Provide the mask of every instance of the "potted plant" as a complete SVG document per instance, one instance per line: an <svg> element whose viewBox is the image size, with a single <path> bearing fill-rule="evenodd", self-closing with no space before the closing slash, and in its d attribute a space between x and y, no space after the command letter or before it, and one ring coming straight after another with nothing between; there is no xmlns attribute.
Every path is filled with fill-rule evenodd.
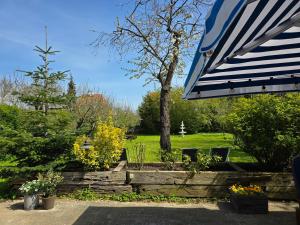
<svg viewBox="0 0 300 225"><path fill-rule="evenodd" d="M268 199L267 197L260 186L254 185L245 186L234 184L236 185L233 185L229 188L230 192L230 201L234 209L239 213L260 214L266 214L268 211Z"/></svg>
<svg viewBox="0 0 300 225"><path fill-rule="evenodd" d="M32 210L38 206L39 202L39 198L38 194L40 190L40 184L38 180L31 180L33 181L28 181L22 185L19 189L22 193L24 196L24 209L27 210Z"/></svg>
<svg viewBox="0 0 300 225"><path fill-rule="evenodd" d="M53 170L49 170L46 174L40 174L38 175L38 179L40 183L40 187L42 194L42 202L43 208L47 210L50 209L54 208L55 201L56 195L56 188L59 183L62 182L63 178L60 174L61 173L53 172Z"/></svg>

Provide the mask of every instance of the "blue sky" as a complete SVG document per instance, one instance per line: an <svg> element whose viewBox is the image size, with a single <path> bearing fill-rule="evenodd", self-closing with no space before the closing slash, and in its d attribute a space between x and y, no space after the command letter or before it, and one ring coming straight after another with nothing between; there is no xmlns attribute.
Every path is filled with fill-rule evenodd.
<svg viewBox="0 0 300 225"><path fill-rule="evenodd" d="M160 86L152 84L143 87L144 79L138 79L131 80L123 75L126 73L121 69L124 65L118 56L107 48L102 47L96 51L89 44L96 38L96 34L90 30L104 31L109 32L113 30L116 16L122 18L130 9L122 6L124 2L134 2L130 0L91 0L87 1L81 0L0 0L0 76L12 74L17 70L32 70L41 63L40 59L33 50L35 45L44 46L44 26L47 25L48 29L48 37L50 45L56 50L62 51L55 58L55 62L51 67L55 70L70 70L77 84L87 85L112 97L117 101L125 103L130 105L136 109L146 92ZM182 85L184 80L175 78L174 85Z"/></svg>

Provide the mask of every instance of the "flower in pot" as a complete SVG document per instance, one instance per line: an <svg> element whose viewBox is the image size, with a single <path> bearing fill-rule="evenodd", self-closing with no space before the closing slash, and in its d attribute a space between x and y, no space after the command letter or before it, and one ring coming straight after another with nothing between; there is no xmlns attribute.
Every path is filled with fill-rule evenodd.
<svg viewBox="0 0 300 225"><path fill-rule="evenodd" d="M256 185L245 186L234 184L236 185L233 185L229 188L230 192L230 201L235 210L240 213L249 213L253 214L262 213L267 213L268 211L268 199L266 195L261 187Z"/></svg>
<svg viewBox="0 0 300 225"><path fill-rule="evenodd" d="M31 210L37 207L39 202L39 199L38 194L40 190L40 184L38 180L31 180L33 181L28 181L22 185L19 189L22 193L24 196L24 209L27 210Z"/></svg>
<svg viewBox="0 0 300 225"><path fill-rule="evenodd" d="M56 195L56 188L59 183L62 182L63 178L60 174L60 173L53 172L52 169L45 174L40 174L38 175L38 179L40 183L40 186L42 194L42 202L43 208L47 210L50 209L54 208L54 206Z"/></svg>

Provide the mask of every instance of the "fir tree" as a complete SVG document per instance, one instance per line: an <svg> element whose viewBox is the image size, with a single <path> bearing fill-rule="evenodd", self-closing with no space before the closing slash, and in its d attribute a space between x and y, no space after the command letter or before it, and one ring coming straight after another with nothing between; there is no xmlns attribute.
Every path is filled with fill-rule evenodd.
<svg viewBox="0 0 300 225"><path fill-rule="evenodd" d="M73 77L71 74L70 78L70 82L69 80L67 94L69 96L74 96L75 98L76 94L76 87L75 83L73 79Z"/></svg>
<svg viewBox="0 0 300 225"><path fill-rule="evenodd" d="M76 99L76 86L74 80L73 81L73 77L71 74L70 79L70 80L68 84L67 96L68 102L68 108L71 110L73 110Z"/></svg>
<svg viewBox="0 0 300 225"><path fill-rule="evenodd" d="M48 46L47 33L47 28L45 28L46 38L45 48L42 48L36 45L34 50L38 53L42 60L43 64L39 66L33 71L24 71L26 76L30 77L32 80L29 91L24 92L19 94L20 100L25 103L32 106L37 110L42 110L47 115L50 105L52 105L56 107L65 104L66 99L64 95L61 91L59 87L59 82L65 79L67 71L50 72L49 64L55 61L49 59L50 56L53 56L60 51L53 50L51 46Z"/></svg>

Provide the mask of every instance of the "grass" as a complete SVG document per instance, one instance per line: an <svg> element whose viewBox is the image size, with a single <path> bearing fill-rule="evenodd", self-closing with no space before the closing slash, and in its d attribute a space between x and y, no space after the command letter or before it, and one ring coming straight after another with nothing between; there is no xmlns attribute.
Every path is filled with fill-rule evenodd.
<svg viewBox="0 0 300 225"><path fill-rule="evenodd" d="M200 134L187 135L183 137L176 135L171 136L172 148L176 149L187 148L197 148L201 150L207 154L212 147L230 147L230 161L235 162L251 162L255 161L252 157L248 155L244 152L233 146L233 135L226 133L198 133ZM160 156L159 135L140 135L136 139L131 141L127 141L126 145L128 157L128 162L133 162L136 157L133 149L136 144L141 143L145 144L146 148L145 157L145 162L160 162Z"/></svg>

